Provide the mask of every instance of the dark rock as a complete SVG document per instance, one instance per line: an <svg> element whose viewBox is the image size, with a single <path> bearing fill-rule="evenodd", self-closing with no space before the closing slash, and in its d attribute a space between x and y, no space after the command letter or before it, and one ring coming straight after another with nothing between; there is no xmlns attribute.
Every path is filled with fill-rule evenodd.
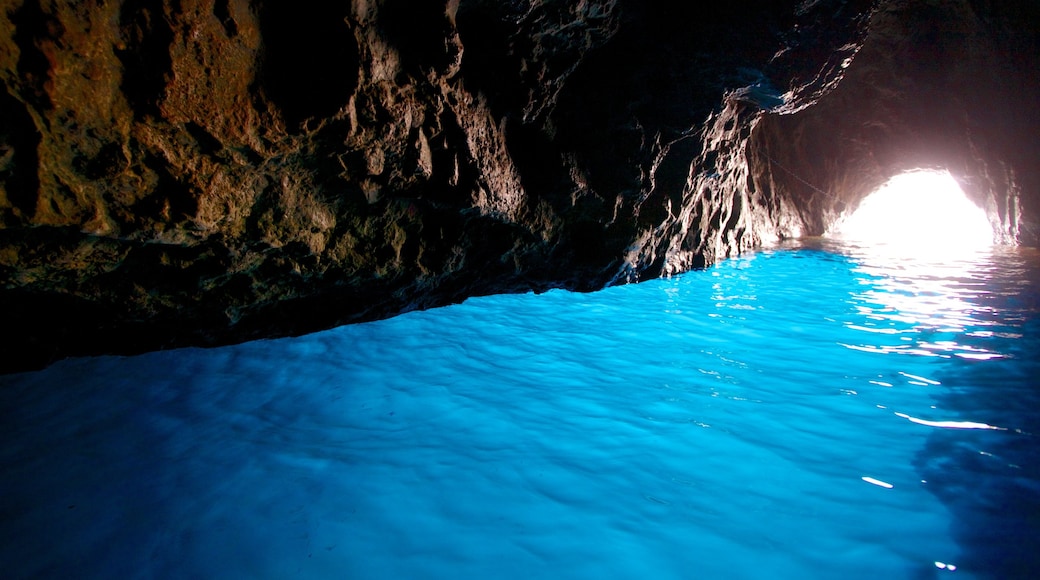
<svg viewBox="0 0 1040 580"><path fill-rule="evenodd" d="M963 0L889 0L872 16L868 38L853 59L841 84L811 107L788 115L770 115L757 124L748 154L756 184L797 209L800 232L816 236L891 177L913 169L946 169L956 178L968 196L989 213L1002 241L1036 246L1040 241L1040 170L1035 159L1040 147L1040 116L1035 113L1040 93L1040 4L1010 0L973 1Z"/></svg>
<svg viewBox="0 0 1040 580"><path fill-rule="evenodd" d="M456 302L480 294L564 288L586 291L703 266L768 240L818 229L839 212L768 168L772 157L826 188L840 183L838 176L811 170L825 146L804 141L816 102L834 102L869 50L860 51L852 68L843 66L859 49L874 3L866 0L774 1L738 0L711 5L639 0L362 0L319 7L275 0L126 0L118 4L12 0L0 14L0 216L0 317L11 340L0 357L0 370L30 368L69 355L229 343L253 338L290 335ZM999 1L977 9L969 45L1021 52L1035 41ZM1034 88L1020 74L1037 51L991 70L994 90L977 96L989 106L997 95ZM1025 192L1034 174L1009 153L983 163L995 192L1006 182ZM891 55L860 74L883 80L879 94L912 81L922 71L885 68L906 61ZM925 46L917 27L897 26L899 1L873 18L880 36L907 37L910 46ZM962 139L970 127L971 147L988 151L1015 122L984 132L975 116L942 138ZM859 149L838 160L862 168L863 188L891 167L871 167ZM829 104L815 123L830 124L841 107ZM937 83L933 98L962 85ZM961 84L976 68L951 71ZM1025 217L1034 207L1016 192ZM973 56L947 51L928 58ZM861 109L879 119L880 106ZM1019 231L1031 220L1015 215Z"/></svg>

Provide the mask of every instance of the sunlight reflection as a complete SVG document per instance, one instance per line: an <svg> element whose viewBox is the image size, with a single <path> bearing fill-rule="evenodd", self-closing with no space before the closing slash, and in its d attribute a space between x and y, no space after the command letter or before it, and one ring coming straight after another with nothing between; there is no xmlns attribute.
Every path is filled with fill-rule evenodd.
<svg viewBox="0 0 1040 580"><path fill-rule="evenodd" d="M979 289L978 282L985 280L988 274L987 265L994 257L987 253L971 254L964 260L954 260L937 266L950 273L944 276L935 274L935 261L912 256L896 257L880 257L868 247L860 247L855 254L859 265L854 271L862 277L863 290L850 296L850 303L861 318L845 322L847 328L876 337L859 344L844 345L855 350L945 358L955 357L984 360L1003 356L964 342L996 324L992 310L980 299L986 296Z"/></svg>
<svg viewBox="0 0 1040 580"><path fill-rule="evenodd" d="M860 478L866 482L884 488L891 489L895 486L887 482L868 476L864 476Z"/></svg>
<svg viewBox="0 0 1040 580"><path fill-rule="evenodd" d="M979 360L998 358L1002 356L964 344L963 337L991 325L992 312L981 299L986 297L986 282L993 268L993 231L984 211L968 200L948 172L928 172L920 171L897 176L863 201L858 209L828 232L827 237L840 241L859 264L855 271L861 278L862 291L851 295L851 304L863 318L845 323L848 328L875 336L861 343L844 345L854 350L944 358L956 357Z"/></svg>
<svg viewBox="0 0 1040 580"><path fill-rule="evenodd" d="M994 426L984 423L968 421L934 421L921 419L902 413L897 412L895 415L914 423L926 426L953 429L970 429L999 430L1004 431L1008 429Z"/></svg>

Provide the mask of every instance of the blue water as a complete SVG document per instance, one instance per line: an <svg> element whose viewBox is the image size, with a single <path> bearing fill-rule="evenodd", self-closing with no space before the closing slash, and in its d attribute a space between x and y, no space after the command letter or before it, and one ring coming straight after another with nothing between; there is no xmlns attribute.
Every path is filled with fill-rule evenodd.
<svg viewBox="0 0 1040 580"><path fill-rule="evenodd" d="M1005 248L929 263L822 242L755 253L703 271L585 294L562 292L477 298L458 305L305 336L215 349L184 349L137 356L70 359L39 372L0 376L0 565L6 578L801 578L1025 578L1040 571L1040 369L1037 364L1040 259L1035 251Z"/></svg>

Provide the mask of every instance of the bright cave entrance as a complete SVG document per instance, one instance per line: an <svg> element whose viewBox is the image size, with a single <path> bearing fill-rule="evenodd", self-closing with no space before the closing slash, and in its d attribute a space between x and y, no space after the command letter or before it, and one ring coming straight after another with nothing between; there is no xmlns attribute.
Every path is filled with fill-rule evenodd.
<svg viewBox="0 0 1040 580"><path fill-rule="evenodd" d="M834 226L827 234L847 241L917 250L959 251L987 247L994 243L994 233L986 212L969 199L948 171L914 171L894 176L876 191L865 198L854 212Z"/></svg>

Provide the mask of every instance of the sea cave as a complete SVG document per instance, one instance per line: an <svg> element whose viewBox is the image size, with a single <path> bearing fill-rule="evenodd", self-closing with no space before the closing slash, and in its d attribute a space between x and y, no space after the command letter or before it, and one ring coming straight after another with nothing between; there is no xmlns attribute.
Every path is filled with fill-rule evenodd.
<svg viewBox="0 0 1040 580"><path fill-rule="evenodd" d="M1040 573L1040 397L1033 341L1040 337L1040 115L1040 4L1025 0L740 0L703 4L639 0L353 0L318 4L272 0L7 0L0 13L0 313L6 339L0 355L0 407L4 428L0 553L16 577L476 578L481 577L899 577L1028 578Z"/></svg>

